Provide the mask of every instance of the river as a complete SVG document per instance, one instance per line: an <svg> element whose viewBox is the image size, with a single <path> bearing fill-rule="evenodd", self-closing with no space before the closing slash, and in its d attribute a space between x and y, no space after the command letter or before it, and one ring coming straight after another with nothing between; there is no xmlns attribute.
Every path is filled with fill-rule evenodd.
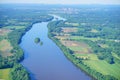
<svg viewBox="0 0 120 80"><path fill-rule="evenodd" d="M48 22L40 22L42 23L37 23L33 25L31 29L22 37L22 41L21 41L20 45L23 50L25 55L25 59L23 60L22 65L30 71L31 77L32 80L88 80L92 79L79 69L71 62L65 57L63 53L60 49L52 40L48 38L48 30L47 26ZM43 45L37 44L34 41L34 39L38 36L43 43ZM64 19L56 16L53 17L57 17L60 21L61 18L62 20Z"/></svg>

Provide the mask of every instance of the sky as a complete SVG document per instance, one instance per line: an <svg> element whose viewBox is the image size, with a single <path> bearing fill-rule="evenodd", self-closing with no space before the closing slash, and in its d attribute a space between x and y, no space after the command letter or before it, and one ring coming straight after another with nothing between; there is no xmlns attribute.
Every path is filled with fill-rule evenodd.
<svg viewBox="0 0 120 80"><path fill-rule="evenodd" d="M34 3L47 4L120 4L120 0L0 0L0 3Z"/></svg>

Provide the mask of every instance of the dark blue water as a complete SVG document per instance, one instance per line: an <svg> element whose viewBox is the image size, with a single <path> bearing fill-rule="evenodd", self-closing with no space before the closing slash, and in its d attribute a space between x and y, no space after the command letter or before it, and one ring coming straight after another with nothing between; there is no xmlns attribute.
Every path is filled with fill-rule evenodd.
<svg viewBox="0 0 120 80"><path fill-rule="evenodd" d="M35 79L38 80L90 80L90 77L85 74L85 73L80 70L74 65L65 57L63 53L60 49L53 41L48 38L48 30L47 26L48 22L41 22L43 23L38 23L34 24L30 30L22 37L22 41L20 45L22 49L23 49L25 54L25 58L23 62L21 63L31 72L31 76L33 80ZM43 43L43 45L37 44L34 41L34 39L37 37L39 37Z"/></svg>

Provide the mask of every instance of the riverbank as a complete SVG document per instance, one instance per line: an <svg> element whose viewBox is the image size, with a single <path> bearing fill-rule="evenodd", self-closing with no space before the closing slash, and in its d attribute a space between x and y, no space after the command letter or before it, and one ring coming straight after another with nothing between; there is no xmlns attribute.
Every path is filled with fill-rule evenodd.
<svg viewBox="0 0 120 80"><path fill-rule="evenodd" d="M77 59L72 55L74 53L72 51L65 46L63 45L56 39L52 36L50 31L49 30L48 32L48 37L61 49L68 60L69 60L77 67L84 72L94 80L96 78L94 77L88 73L85 69L86 68L82 68L86 66L82 63L82 61L75 60ZM48 26L48 31L49 29L49 28ZM81 63L81 65L78 64Z"/></svg>
<svg viewBox="0 0 120 80"><path fill-rule="evenodd" d="M1 65L0 66L0 70L5 70L9 68L9 71L5 74L6 73L1 73L1 75L2 75L6 75L8 80L14 80L15 76L16 78L19 77L19 79L25 78L23 79L26 80L30 80L30 74L24 66L20 64L24 59L24 53L20 46L19 45L21 42L22 37L26 34L26 32L30 30L32 28L33 24L40 22L47 22L52 20L53 18L52 16L48 16L47 20L46 18L45 20L44 18L38 21L39 20L32 21L32 23L28 22L24 22L26 23L25 25L21 27L17 26L13 26L12 28L10 27L8 27L12 25L9 25L7 28L6 26L6 30L10 30L10 32L8 33L6 33L7 38L6 36L5 40L9 42L7 43L10 43L10 47L11 47L9 51L10 51L9 54L5 55L8 57L6 58L7 57L2 57L0 54L0 57L2 61ZM4 76L3 77L1 76L0 75L1 80L3 78L4 79ZM16 70L19 68L21 70ZM7 56L7 55L11 55L12 56ZM8 73L9 75L9 76L7 75ZM18 73L17 75L15 74ZM4 42L4 39L3 40Z"/></svg>
<svg viewBox="0 0 120 80"><path fill-rule="evenodd" d="M82 61L77 61L75 57L72 55L70 55L74 53L73 52L65 46L63 45L56 39L51 36L50 37L50 33L48 33L48 37L54 42L55 42L55 43L63 52L67 59L71 61L74 65L85 73L87 73L85 74L89 76L94 80L95 80L95 77L94 77L86 71L86 69L82 67L85 67L87 65L84 65ZM80 64L82 65L79 65Z"/></svg>
<svg viewBox="0 0 120 80"><path fill-rule="evenodd" d="M54 17L50 18L51 19L41 21L40 19L40 21L36 21L32 23L27 27L26 28L21 35L18 42L19 45L22 41L22 38L26 33L27 32L32 28L34 24L38 23L51 21L53 18ZM24 80L31 80L31 75L30 77L31 72L30 74L29 72L26 68L25 69L23 65L21 65L23 66L19 65L15 68L17 69L18 68L22 68L21 71L22 73L22 71L26 71L27 75L27 78ZM22 49L23 53L23 57L22 60L20 60L21 63L24 59L24 51ZM14 74L15 72L13 69L12 73ZM21 48L20 47L20 49L21 49ZM11 74L11 76L12 76L12 75ZM13 78L14 78L14 77L13 76Z"/></svg>
<svg viewBox="0 0 120 80"><path fill-rule="evenodd" d="M48 34L49 38L53 40L60 48L63 52L65 56L79 68L85 72L87 74L92 77L94 78L92 79L96 79L100 80L105 79L106 80L111 79L118 80L116 78L110 75L104 75L101 73L93 69L88 65L83 62L86 61L90 61L88 60L90 59L86 58L81 57L83 58L76 57L75 52L72 50L71 50L66 46L61 43L63 39L64 42L64 39L67 43L67 41L71 41L73 40L68 38L62 39L60 39L56 37L56 35L60 35L62 30L61 29L60 30L61 26L59 23L63 23L60 21L55 21L48 24L48 30L49 30ZM63 24L62 25L62 29L64 27ZM53 28L51 30L51 27L55 27ZM67 37L66 35L65 37ZM60 25L57 25L58 24Z"/></svg>
<svg viewBox="0 0 120 80"><path fill-rule="evenodd" d="M22 39L22 43L20 45L23 50L24 50L25 54L25 59L22 63L24 66L25 67L30 71L33 76L31 75L33 80L34 80L34 76L35 74L35 79L40 80L68 80L72 79L77 80L83 79L84 80L90 80L90 77L89 77L83 73L83 72L78 69L67 59L66 58L63 53L60 49L48 36L48 27L47 29L48 22L44 22L40 23L34 24L32 28L24 35ZM43 42L44 43L41 47L40 45L35 43L35 41L34 41L36 37L40 38Z"/></svg>

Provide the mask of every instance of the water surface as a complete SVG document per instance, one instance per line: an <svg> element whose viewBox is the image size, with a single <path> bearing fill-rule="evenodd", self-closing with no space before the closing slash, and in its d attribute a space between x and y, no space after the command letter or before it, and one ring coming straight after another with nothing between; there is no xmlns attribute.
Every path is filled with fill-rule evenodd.
<svg viewBox="0 0 120 80"><path fill-rule="evenodd" d="M34 24L30 30L22 37L22 41L20 45L22 49L23 49L25 54L25 58L22 63L31 73L32 80L63 80L90 80L90 77L88 76L74 65L65 57L63 53L60 49L52 40L48 38L48 30L47 26L48 22L41 22L43 23L38 23ZM43 43L43 45L37 44L34 41L34 39L37 37L39 37Z"/></svg>

